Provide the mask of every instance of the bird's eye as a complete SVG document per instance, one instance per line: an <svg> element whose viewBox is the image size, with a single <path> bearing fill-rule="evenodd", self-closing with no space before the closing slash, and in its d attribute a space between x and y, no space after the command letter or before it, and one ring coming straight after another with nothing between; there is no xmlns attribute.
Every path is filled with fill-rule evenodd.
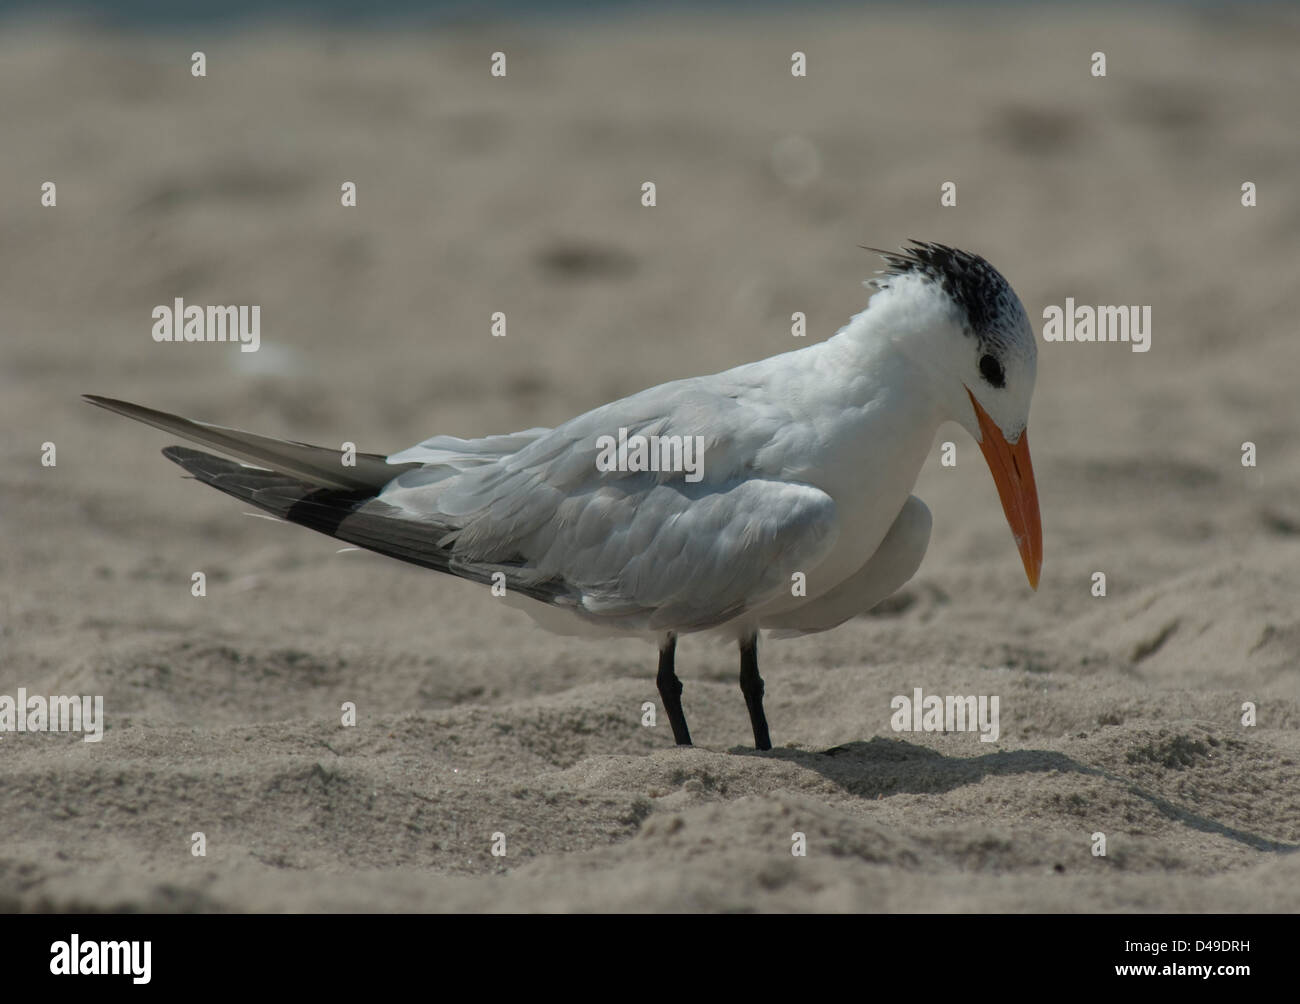
<svg viewBox="0 0 1300 1004"><path fill-rule="evenodd" d="M979 367L981 374L986 381L996 388L1005 387L1005 375L1001 364L996 358L989 354L984 354L979 361Z"/></svg>

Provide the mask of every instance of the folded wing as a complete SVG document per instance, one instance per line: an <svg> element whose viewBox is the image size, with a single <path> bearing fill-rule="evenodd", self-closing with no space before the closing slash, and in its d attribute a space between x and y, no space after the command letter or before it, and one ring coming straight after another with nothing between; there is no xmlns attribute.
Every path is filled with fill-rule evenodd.
<svg viewBox="0 0 1300 1004"><path fill-rule="evenodd" d="M742 385L690 380L661 386L594 410L559 427L472 440L438 437L390 457L359 453L357 467L343 467L336 451L230 430L103 398L91 402L259 465L254 468L180 446L163 453L205 483L284 518L379 553L483 583L504 580L507 588L593 621L632 630L698 630L725 623L788 592L794 571L809 572L828 555L837 535L834 501L818 488L784 477L780 463L765 464L764 458L789 453L778 446L793 424L781 406L749 400ZM618 437L621 429L628 436L689 437L703 462L688 481L687 471L604 470L597 466L601 436Z"/></svg>

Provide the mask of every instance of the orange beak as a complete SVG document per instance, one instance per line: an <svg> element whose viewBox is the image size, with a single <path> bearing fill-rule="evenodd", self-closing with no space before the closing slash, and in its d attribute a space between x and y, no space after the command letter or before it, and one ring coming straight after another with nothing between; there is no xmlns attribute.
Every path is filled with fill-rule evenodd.
<svg viewBox="0 0 1300 1004"><path fill-rule="evenodd" d="M1031 589L1037 589L1042 562L1042 534L1039 507L1026 430L1015 445L1010 444L968 389L982 435L980 447L992 474L1005 514L1021 556Z"/></svg>

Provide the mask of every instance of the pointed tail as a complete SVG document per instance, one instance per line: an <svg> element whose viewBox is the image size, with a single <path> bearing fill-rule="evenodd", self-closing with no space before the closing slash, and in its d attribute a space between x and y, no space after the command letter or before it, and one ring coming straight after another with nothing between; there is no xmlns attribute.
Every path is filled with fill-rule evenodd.
<svg viewBox="0 0 1300 1004"><path fill-rule="evenodd" d="M343 466L342 451L282 440L186 419L178 416L122 401L93 395L83 395L84 399L95 405L215 449L219 452L274 471L292 476L317 487L351 491L367 491L374 494L403 471L421 465L417 463L389 464L384 456L366 453L355 453L355 466Z"/></svg>

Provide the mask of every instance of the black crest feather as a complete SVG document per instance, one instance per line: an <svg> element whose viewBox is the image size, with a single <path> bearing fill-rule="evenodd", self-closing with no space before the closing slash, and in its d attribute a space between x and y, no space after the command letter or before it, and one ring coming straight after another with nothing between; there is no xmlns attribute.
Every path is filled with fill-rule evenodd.
<svg viewBox="0 0 1300 1004"><path fill-rule="evenodd" d="M894 251L863 247L882 256L889 267L880 272L881 278L871 281L878 289L888 288L890 277L917 273L940 286L963 314L966 331L982 341L998 341L1000 322L1005 322L1011 312L1019 307L1019 302L1006 279L982 256L941 244L910 239L911 246Z"/></svg>

